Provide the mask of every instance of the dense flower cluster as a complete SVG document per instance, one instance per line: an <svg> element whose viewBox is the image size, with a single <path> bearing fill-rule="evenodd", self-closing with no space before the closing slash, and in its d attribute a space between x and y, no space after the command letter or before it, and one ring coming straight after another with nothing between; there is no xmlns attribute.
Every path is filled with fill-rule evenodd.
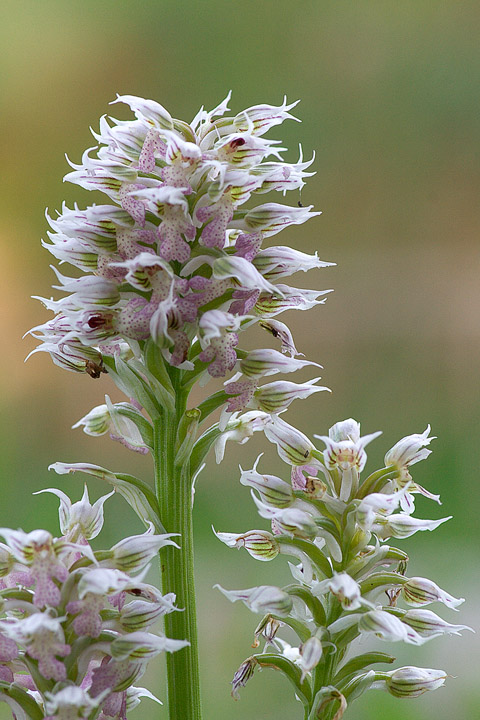
<svg viewBox="0 0 480 720"><path fill-rule="evenodd" d="M265 641L265 651L246 659L233 679L233 695L251 677L256 666L274 666L285 672L296 687L296 693L310 711L323 703L337 701L341 717L349 699L371 687L381 687L400 697L413 697L443 684L446 672L409 667L383 673L365 669L374 662L394 662L386 653L368 653L344 661L349 644L360 635L375 636L390 642L401 641L416 645L443 634L458 634L468 626L448 623L425 606L437 601L454 610L462 603L427 578L406 576L408 557L404 552L385 543L390 538L406 538L418 531L433 530L450 518L427 520L413 517L415 493L439 500L411 479L410 466L429 455L430 430L403 438L385 455L385 466L362 481L360 476L367 459L365 448L380 432L361 437L359 424L351 419L333 425L328 436L318 436L327 447L321 452L301 433L273 415L263 428L268 438L277 445L278 453L291 467L290 483L276 476L259 473L257 461L251 470L242 470L241 483L250 488L260 516L271 521L271 531L253 530L238 534L217 532L217 537L230 547L245 548L252 557L262 561L271 560L281 553L293 556L301 563L290 565L294 583L282 588L266 585L235 591L220 590L232 601L240 600L254 612L265 616L255 632L255 646L262 637ZM293 629L299 637L299 647L292 647L276 634L285 625ZM405 602L406 608L397 607L398 600Z"/></svg>
<svg viewBox="0 0 480 720"><path fill-rule="evenodd" d="M137 705L143 695L157 700L150 692L132 685L144 672L149 659L162 652L173 652L188 645L187 641L175 640L150 632L151 626L161 617L176 610L174 593L163 595L153 586L143 582L148 565L162 547L175 544L169 535L154 534L151 527L145 534L123 539L107 551L93 551L89 541L98 535L103 525L103 504L110 495L102 497L91 505L86 489L81 501L72 504L67 496L59 490L49 490L60 498L60 514L61 537L55 538L45 530L35 530L29 533L2 528L0 532L6 542L0 544L0 597L2 616L0 620L0 699L10 704L15 718L29 720L67 720L92 717L125 719L127 710Z"/></svg>
<svg viewBox="0 0 480 720"><path fill-rule="evenodd" d="M268 130L293 117L289 112L295 104L253 106L233 116L227 114L230 95L210 113L202 108L190 124L175 119L157 102L127 95L117 98L132 109L137 119L129 121L102 118L96 138L100 147L88 149L64 180L107 194L110 203L81 209L64 207L58 218L47 217L52 230L44 246L61 262L66 262L85 273L79 277L67 277L56 270L59 283L56 288L67 294L60 300L42 299L56 317L31 331L43 343L35 350L48 351L57 365L96 377L106 369L106 358L139 356L146 340L153 341L169 365L186 370L207 370L212 377L223 377L237 366L238 374L227 387L230 413L248 406L263 409L275 405L274 388L268 387L254 398L260 378L279 372L291 372L307 363L293 358L298 353L287 325L273 318L285 310L309 308L324 301L326 292L293 288L283 281L294 273L332 264L285 246L262 247L262 242L290 225L300 224L317 214L307 207L270 202L245 208L245 203L258 194L302 189L311 161L283 162L278 141L264 138ZM238 333L256 321L280 342L280 351L269 349L237 353Z"/></svg>

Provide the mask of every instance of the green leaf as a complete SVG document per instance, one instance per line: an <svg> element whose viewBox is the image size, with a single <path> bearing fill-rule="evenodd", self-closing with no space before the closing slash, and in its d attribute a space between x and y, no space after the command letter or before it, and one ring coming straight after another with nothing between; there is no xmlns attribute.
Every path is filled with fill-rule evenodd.
<svg viewBox="0 0 480 720"><path fill-rule="evenodd" d="M160 414L161 407L151 390L145 378L136 371L127 363L117 356L115 361L116 373L110 372L115 382L126 395L131 398L135 398L145 409L152 419L156 418ZM116 374L118 381L115 378Z"/></svg>
<svg viewBox="0 0 480 720"><path fill-rule="evenodd" d="M152 392L152 395L160 406L172 412L175 410L175 393L171 381L170 381L168 390L164 385L163 382L158 380L156 376L144 365L137 359L129 360L129 365L140 377L144 376L147 380ZM167 376L169 380L171 379Z"/></svg>
<svg viewBox="0 0 480 720"><path fill-rule="evenodd" d="M214 425L202 434L193 447L190 459L191 474L193 477L202 464L207 454L217 438L222 434L218 427L218 423Z"/></svg>
<svg viewBox="0 0 480 720"><path fill-rule="evenodd" d="M226 402L230 397L222 390L215 393L202 402L198 407L201 413L200 422L202 422L209 415L215 410Z"/></svg>
<svg viewBox="0 0 480 720"><path fill-rule="evenodd" d="M361 485L357 493L356 497L360 499L364 498L369 494L375 492L379 492L390 479L399 478L399 470L394 466L389 466L376 471L366 478L364 482Z"/></svg>
<svg viewBox="0 0 480 720"><path fill-rule="evenodd" d="M12 713L15 709L15 716L19 717L18 712L18 708L14 707L9 703L9 699L18 705L25 713L25 717L31 720L43 720L44 714L33 697L26 692L21 686L14 683L7 683L0 680L0 701L2 699L10 705L12 709Z"/></svg>
<svg viewBox="0 0 480 720"><path fill-rule="evenodd" d="M323 711L332 703L339 702L340 706L332 720L340 720L343 716L347 706L346 700L343 694L335 687L329 685L321 688L316 694L307 720L318 720L325 717L331 717L328 710L326 715Z"/></svg>
<svg viewBox="0 0 480 720"><path fill-rule="evenodd" d="M141 413L141 412L133 408L127 403L116 403L114 407L116 412L134 422L142 437L143 442L153 451L153 427Z"/></svg>
<svg viewBox="0 0 480 720"><path fill-rule="evenodd" d="M145 362L148 369L162 385L169 395L170 394L174 399L175 393L174 388L163 357L160 349L151 338L145 343L144 354Z"/></svg>
<svg viewBox="0 0 480 720"><path fill-rule="evenodd" d="M326 557L316 545L310 541L297 538L292 538L285 536L276 536L276 540L281 546L281 552L285 554L290 554L298 558L298 551L304 553L313 563L320 572L326 577L332 577L333 571Z"/></svg>
<svg viewBox="0 0 480 720"><path fill-rule="evenodd" d="M188 461L194 444L201 414L201 412L197 407L186 411L180 420L177 432L175 463L178 467Z"/></svg>
<svg viewBox="0 0 480 720"><path fill-rule="evenodd" d="M343 687L342 692L345 698L351 702L352 701L368 690L376 679L376 675L375 671L371 670L366 673L357 676L352 679Z"/></svg>
<svg viewBox="0 0 480 720"><path fill-rule="evenodd" d="M307 588L296 585L291 585L283 588L288 594L298 597L303 601L312 614L313 620L317 627L326 627L326 618L325 611L321 602L317 597L313 596L311 592Z"/></svg>
<svg viewBox="0 0 480 720"><path fill-rule="evenodd" d="M334 684L341 687L342 681L352 674L372 664L381 663L386 663L390 664L394 662L396 658L386 653L380 652L368 652L353 658L340 668L333 680Z"/></svg>
<svg viewBox="0 0 480 720"><path fill-rule="evenodd" d="M361 593L362 595L382 586L397 585L404 585L409 579L403 575L393 572L379 572L371 575L366 579L360 583Z"/></svg>
<svg viewBox="0 0 480 720"><path fill-rule="evenodd" d="M253 656L261 667L271 667L281 671L295 687L295 692L303 703L308 706L311 701L311 686L306 678L301 683L301 673L300 669L284 656L272 653L264 653Z"/></svg>

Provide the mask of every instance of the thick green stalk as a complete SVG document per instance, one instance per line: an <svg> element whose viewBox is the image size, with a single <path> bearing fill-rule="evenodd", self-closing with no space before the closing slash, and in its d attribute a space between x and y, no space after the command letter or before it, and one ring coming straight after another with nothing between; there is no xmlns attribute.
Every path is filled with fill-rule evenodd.
<svg viewBox="0 0 480 720"><path fill-rule="evenodd" d="M200 690L194 580L194 559L192 513L192 493L190 469L188 460L180 465L175 464L175 449L178 425L185 408L186 398L179 392L176 397L177 405L175 412L163 411L161 416L154 424L154 452L156 487L162 522L167 533L179 533L177 540L180 549L168 547L161 550L161 570L163 593L174 592L176 596L176 604L180 611L171 613L165 616L165 631L168 638L188 639L190 646L171 654L167 652L167 680L169 720L201 720Z"/></svg>

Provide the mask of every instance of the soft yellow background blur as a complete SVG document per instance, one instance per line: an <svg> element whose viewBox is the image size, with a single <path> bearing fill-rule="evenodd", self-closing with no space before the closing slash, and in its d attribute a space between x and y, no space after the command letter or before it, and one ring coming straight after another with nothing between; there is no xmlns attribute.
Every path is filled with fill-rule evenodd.
<svg viewBox="0 0 480 720"><path fill-rule="evenodd" d="M94 141L87 130L106 112L126 119L124 108L107 106L118 91L158 99L176 118L191 119L201 104L213 108L232 88L234 112L260 102L279 104L284 96L302 100L297 112L304 124L288 123L271 133L292 148L287 158L294 161L299 140L307 157L316 150L315 175L301 194L304 206L311 203L325 214L274 239L338 263L339 267L296 278L297 285L336 288L325 307L289 317L298 349L324 365L323 382L334 390L296 404L287 418L306 432L325 434L333 422L353 415L367 433L381 428L385 434L369 448L372 469L397 439L432 424L434 455L415 469L415 479L442 495L443 507L419 499L419 517L455 516L433 534L424 533L401 544L413 557L411 573L429 576L454 595L468 597L458 616L439 608L446 620L478 626L479 402L479 163L480 7L478 2L417 0L392 1L265 0L174 2L170 0L2 0L0 11L1 194L0 231L2 280L0 381L1 419L1 485L0 524L30 530L43 525L56 532L56 499L45 495L33 498L32 491L54 485L81 496L81 477L54 477L46 468L53 461L88 461L149 477L150 465L108 440L96 441L68 428L108 393L118 398L107 377L97 381L60 370L41 354L22 364L33 343L21 335L48 316L30 294L50 296L54 277L39 239L46 233L45 208L59 209L63 199L88 204L88 192L61 182L67 169L64 152L75 162ZM284 679L267 670L254 676L237 704L229 697L229 682L237 666L248 655L257 618L211 589L216 581L229 589L289 581L284 561L263 565L218 543L209 528L235 532L266 525L257 516L246 489L239 486L237 464L250 467L263 445L255 440L243 447L232 447L220 468L211 460L198 482L196 509L198 595L206 719L295 720L302 713ZM478 640L467 632L462 638L440 638L420 648L381 645L405 663L443 668L454 676L443 689L414 701L400 701L378 691L365 694L351 711L356 720L386 717L394 720L474 718L480 705ZM104 543L141 529L128 507L115 497L108 504ZM163 696L161 660L143 682ZM167 717L147 699L131 717ZM92 482L93 498L107 489ZM0 704L0 717L10 716Z"/></svg>

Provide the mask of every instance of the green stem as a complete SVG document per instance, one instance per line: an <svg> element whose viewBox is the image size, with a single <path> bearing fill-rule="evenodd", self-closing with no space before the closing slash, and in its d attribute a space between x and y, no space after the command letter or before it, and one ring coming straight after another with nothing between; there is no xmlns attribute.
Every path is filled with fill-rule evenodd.
<svg viewBox="0 0 480 720"><path fill-rule="evenodd" d="M180 610L165 616L165 632L168 638L189 640L190 646L173 653L167 653L167 683L169 714L169 720L201 720L200 688L194 581L194 557L192 511L192 486L189 461L184 462L179 466L175 464L177 430L186 405L186 395L179 390L177 382L177 404L175 413L164 410L154 424L154 453L156 488L160 509L160 516L167 532L179 534L178 542L180 549L169 547L162 549L161 568L163 592L175 592L176 604Z"/></svg>

